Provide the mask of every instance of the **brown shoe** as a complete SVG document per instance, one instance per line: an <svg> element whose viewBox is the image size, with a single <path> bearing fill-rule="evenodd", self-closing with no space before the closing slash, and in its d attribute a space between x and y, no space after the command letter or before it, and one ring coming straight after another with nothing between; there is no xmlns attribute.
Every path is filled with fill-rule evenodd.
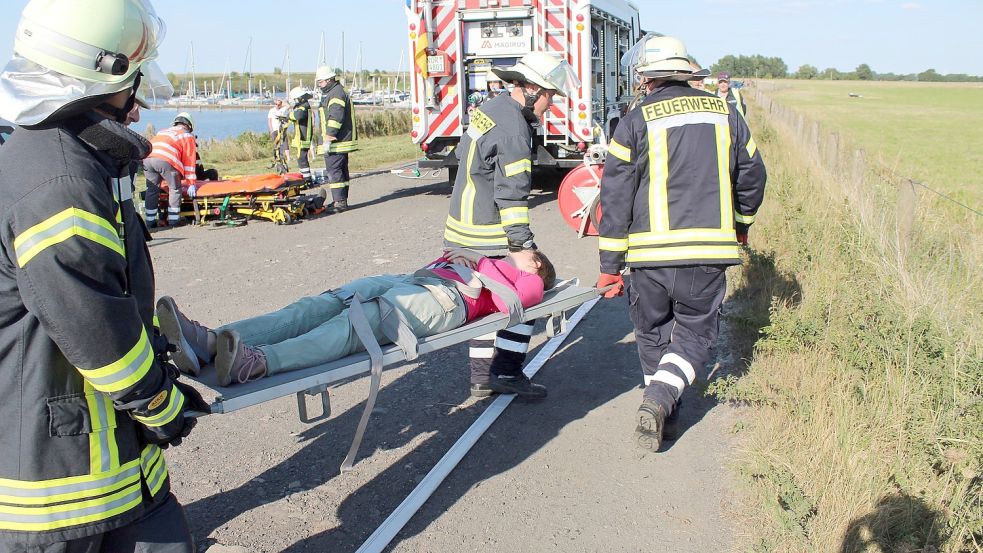
<svg viewBox="0 0 983 553"><path fill-rule="evenodd" d="M225 387L234 383L243 383L263 377L267 372L267 362L265 354L260 350L242 343L238 333L230 330L222 330L217 337L217 349L215 364L219 386Z"/></svg>
<svg viewBox="0 0 983 553"><path fill-rule="evenodd" d="M171 359L180 371L191 376L197 376L201 369L201 362L209 363L215 357L215 338L211 330L197 322L189 319L179 311L173 298L166 296L159 298L157 304L157 311L161 332L176 349L172 352Z"/></svg>

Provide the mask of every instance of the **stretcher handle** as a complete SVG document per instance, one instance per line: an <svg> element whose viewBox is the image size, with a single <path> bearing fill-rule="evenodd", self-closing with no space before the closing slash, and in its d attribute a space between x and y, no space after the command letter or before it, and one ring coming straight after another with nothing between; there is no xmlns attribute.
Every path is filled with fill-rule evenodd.
<svg viewBox="0 0 983 553"><path fill-rule="evenodd" d="M595 287L595 290L599 296L600 296L606 293L615 287L616 284L610 284L606 286L601 288L599 288Z"/></svg>

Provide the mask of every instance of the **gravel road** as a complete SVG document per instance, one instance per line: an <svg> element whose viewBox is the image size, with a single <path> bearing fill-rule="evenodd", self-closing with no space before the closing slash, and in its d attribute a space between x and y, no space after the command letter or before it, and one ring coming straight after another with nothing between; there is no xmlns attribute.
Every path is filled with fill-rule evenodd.
<svg viewBox="0 0 983 553"><path fill-rule="evenodd" d="M600 301L535 379L549 387L550 398L538 403L513 403L386 550L397 552L557 552L722 551L733 548L735 498L726 466L730 458L735 411L688 389L682 417L685 434L658 454L645 453L633 444L633 416L641 397L638 362L625 300ZM468 397L467 346L462 344L386 370L379 399L354 471L339 476L338 469L354 433L367 390L367 377L331 389L332 418L313 425L299 423L293 396L225 415L204 417L185 445L167 452L174 491L185 506L200 552L354 552L416 485L491 402ZM352 181L352 211L285 226L256 221L240 228L185 227L156 233L151 243L159 295L172 295L192 317L212 326L273 310L304 295L315 294L363 275L411 272L437 255L451 187L440 179L414 180L383 174ZM554 262L560 275L594 283L597 265L596 239L577 240L556 211L556 180L546 178L534 194L531 216L538 243Z"/></svg>

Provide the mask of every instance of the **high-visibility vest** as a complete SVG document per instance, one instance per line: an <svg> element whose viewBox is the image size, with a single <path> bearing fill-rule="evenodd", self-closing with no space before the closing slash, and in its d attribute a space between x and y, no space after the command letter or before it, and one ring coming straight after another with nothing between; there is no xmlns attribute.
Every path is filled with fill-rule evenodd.
<svg viewBox="0 0 983 553"><path fill-rule="evenodd" d="M164 160L177 170L189 183L195 183L197 179L195 170L196 162L197 147L194 135L186 130L185 127L179 125L161 131L151 139L153 149L148 158L155 158Z"/></svg>

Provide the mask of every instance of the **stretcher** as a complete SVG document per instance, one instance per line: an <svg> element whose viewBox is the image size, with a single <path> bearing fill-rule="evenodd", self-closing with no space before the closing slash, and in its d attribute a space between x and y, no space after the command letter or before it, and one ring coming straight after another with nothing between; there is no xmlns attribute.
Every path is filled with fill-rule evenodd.
<svg viewBox="0 0 983 553"><path fill-rule="evenodd" d="M325 195L310 195L301 193L304 182L301 173L287 173L282 175L266 174L211 181L198 181L194 196L188 195L188 187L182 187L181 216L195 219L196 223L204 223L211 219L226 221L236 218L263 218L278 224L291 224L297 220L324 211ZM167 188L162 186L161 195L162 205L167 206Z"/></svg>
<svg viewBox="0 0 983 553"><path fill-rule="evenodd" d="M368 352L362 352L322 365L269 376L250 382L224 387L218 386L215 370L206 370L193 379L209 403L211 414L226 414L290 395L295 395L299 419L305 423L314 423L328 418L331 414L329 388L353 378L372 372L369 395L355 439L342 467L342 472L351 467L374 403L382 368L498 331L510 326L510 314L494 313L453 330L441 334L417 339L415 353L410 355L402 348L394 344L378 347L380 351L373 352L371 346L367 346ZM598 296L598 290L591 287L580 287L575 279L559 283L544 294L544 299L536 305L523 310L521 320L526 322L545 318L547 322L547 334L551 337L565 332L565 312L574 309ZM320 414L312 416L308 408L308 396L320 398Z"/></svg>

